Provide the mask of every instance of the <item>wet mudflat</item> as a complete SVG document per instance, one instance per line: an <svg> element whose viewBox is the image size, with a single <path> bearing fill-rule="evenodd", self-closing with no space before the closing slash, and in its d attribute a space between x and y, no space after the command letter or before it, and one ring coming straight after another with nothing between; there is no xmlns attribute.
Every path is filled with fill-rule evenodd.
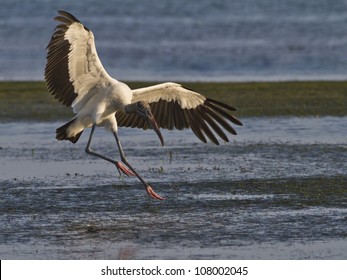
<svg viewBox="0 0 347 280"><path fill-rule="evenodd" d="M181 132L164 132L166 147L161 147L153 132L127 129L120 129L120 136L129 161L152 185L157 192L168 199L163 202L150 200L136 178L119 178L116 168L108 163L85 154L84 149L89 131L82 136L81 143L55 142L54 137L55 128L61 123L30 123L16 122L0 124L0 259L103 259L107 258L138 259L347 259L347 152L346 117L300 118L292 117L278 118L248 118L230 143L217 146L199 143L189 130ZM116 146L111 135L99 128L95 136L94 149L100 152L118 157Z"/></svg>

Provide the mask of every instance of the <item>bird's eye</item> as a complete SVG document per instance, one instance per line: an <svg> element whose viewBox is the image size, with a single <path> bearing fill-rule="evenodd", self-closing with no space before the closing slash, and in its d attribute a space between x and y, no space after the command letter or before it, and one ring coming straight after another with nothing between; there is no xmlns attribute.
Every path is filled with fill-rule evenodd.
<svg viewBox="0 0 347 280"><path fill-rule="evenodd" d="M140 103L138 104L139 108L138 106L139 110L144 111L145 109L145 105L142 103Z"/></svg>

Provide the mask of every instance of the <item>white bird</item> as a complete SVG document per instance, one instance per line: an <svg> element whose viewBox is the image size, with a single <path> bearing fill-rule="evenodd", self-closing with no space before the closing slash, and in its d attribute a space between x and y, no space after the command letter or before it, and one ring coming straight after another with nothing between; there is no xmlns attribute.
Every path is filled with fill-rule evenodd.
<svg viewBox="0 0 347 280"><path fill-rule="evenodd" d="M152 128L157 134L163 146L164 141L159 128L178 129L190 128L200 140L206 143L206 136L215 144L219 144L214 132L225 142L229 141L221 127L230 133L236 135L235 131L228 122L238 125L243 124L231 114L235 109L225 104L206 97L175 83L163 83L148 87L132 90L125 84L109 76L100 61L96 50L93 33L71 14L64 11L59 11L59 15L53 19L61 23L55 27L54 33L47 47L47 63L45 69L45 80L49 92L64 105L72 107L75 117L64 125L56 129L56 140L68 140L75 144L84 130L91 127L91 132L85 149L87 153L115 164L120 174L137 176L144 186L150 197L161 200L165 198L155 193L152 188L135 170L128 162L123 151L117 132L119 126L140 128L145 129ZM91 149L91 142L96 126L102 126L111 131L115 137L120 154L121 162L97 153Z"/></svg>

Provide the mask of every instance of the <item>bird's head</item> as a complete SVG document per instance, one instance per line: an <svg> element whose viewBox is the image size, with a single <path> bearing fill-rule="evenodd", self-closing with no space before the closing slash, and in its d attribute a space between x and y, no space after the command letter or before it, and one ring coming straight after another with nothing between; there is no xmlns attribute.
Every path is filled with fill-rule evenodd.
<svg viewBox="0 0 347 280"><path fill-rule="evenodd" d="M164 141L158 125L152 113L149 103L144 101L138 101L138 102L128 105L130 107L126 108L126 113L135 113L145 120L150 128L151 128L155 131L158 136L160 140L162 145L164 146Z"/></svg>

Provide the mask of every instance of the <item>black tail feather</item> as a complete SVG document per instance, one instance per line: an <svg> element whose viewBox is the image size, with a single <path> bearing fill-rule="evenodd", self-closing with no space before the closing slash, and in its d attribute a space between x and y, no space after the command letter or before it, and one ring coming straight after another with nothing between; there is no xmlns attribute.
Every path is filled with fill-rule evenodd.
<svg viewBox="0 0 347 280"><path fill-rule="evenodd" d="M56 129L56 139L59 140L68 140L72 142L72 143L76 143L80 137L83 131L83 130L76 135L72 137L68 137L67 134L66 130L67 130L69 126L73 123L75 119L72 119L72 120L60 127Z"/></svg>

